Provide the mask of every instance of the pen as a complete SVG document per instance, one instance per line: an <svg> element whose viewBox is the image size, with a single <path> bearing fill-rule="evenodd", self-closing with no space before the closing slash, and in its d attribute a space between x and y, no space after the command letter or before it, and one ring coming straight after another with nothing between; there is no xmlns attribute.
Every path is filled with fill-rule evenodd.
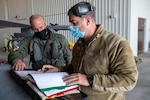
<svg viewBox="0 0 150 100"><path fill-rule="evenodd" d="M44 72L46 72L51 69L54 69L52 68L46 68L45 67Z"/></svg>
<svg viewBox="0 0 150 100"><path fill-rule="evenodd" d="M45 68L44 71L45 72L49 70L49 68Z"/></svg>

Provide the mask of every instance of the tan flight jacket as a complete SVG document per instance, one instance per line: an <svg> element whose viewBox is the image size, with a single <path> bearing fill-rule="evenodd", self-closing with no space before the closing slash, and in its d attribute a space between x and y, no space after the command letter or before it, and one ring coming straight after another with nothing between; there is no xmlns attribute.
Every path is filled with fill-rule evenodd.
<svg viewBox="0 0 150 100"><path fill-rule="evenodd" d="M78 39L73 49L73 56L71 64L67 69L63 69L66 67L60 68L61 71L69 70L70 72L72 67L73 68L73 72L79 72L88 75L93 75L94 79L92 87L88 86L88 87L84 86L80 86L81 91L88 95L87 100L125 100L125 92L128 91L132 90L135 86L137 82L138 77L138 73L136 64L134 58L134 56L129 44L126 39L117 34L109 32L104 29L102 25L97 25L98 28L95 34L97 34L96 35L92 41L87 45L85 43L83 39Z"/></svg>

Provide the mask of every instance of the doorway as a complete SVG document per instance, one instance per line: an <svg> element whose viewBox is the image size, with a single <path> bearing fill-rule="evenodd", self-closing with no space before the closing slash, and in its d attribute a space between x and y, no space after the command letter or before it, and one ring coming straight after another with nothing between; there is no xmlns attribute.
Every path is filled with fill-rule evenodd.
<svg viewBox="0 0 150 100"><path fill-rule="evenodd" d="M145 19L143 18L138 18L138 54L140 54L144 52L144 39L145 25Z"/></svg>

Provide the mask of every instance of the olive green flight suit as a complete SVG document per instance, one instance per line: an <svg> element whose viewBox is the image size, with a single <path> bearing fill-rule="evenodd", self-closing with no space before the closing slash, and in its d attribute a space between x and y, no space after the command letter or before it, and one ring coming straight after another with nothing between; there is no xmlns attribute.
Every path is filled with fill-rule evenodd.
<svg viewBox="0 0 150 100"><path fill-rule="evenodd" d="M40 40L39 38L35 37L26 37L21 41L21 45L18 50L14 51L11 51L9 55L8 56L8 62L11 64L13 64L15 60L19 59L23 60L30 52L31 54L31 49L33 50L32 46L31 48L31 43L35 40L38 45L41 52L41 56L40 53L36 54L36 56L31 59L33 63L32 64L33 69L38 70L36 69L40 69L43 65L48 64L54 65L57 66L64 66L70 64L72 57L71 51L69 50L69 46L68 42L64 36L60 34L54 33L56 31L49 30L48 28L48 32L50 33L50 38L47 40ZM53 41L54 37L58 40L61 46L60 48L57 48L62 51L61 55L63 55L63 59L62 60L61 56L56 59L53 59L52 56L53 52L52 49L53 45ZM41 57L42 57L42 59L38 58ZM52 34L53 31L53 36Z"/></svg>

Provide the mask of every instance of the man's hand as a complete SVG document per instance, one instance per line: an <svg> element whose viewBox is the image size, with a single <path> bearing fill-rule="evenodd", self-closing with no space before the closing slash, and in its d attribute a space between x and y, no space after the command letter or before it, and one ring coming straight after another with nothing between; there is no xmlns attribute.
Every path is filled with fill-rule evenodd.
<svg viewBox="0 0 150 100"><path fill-rule="evenodd" d="M58 72L58 68L54 66L50 65L43 65L42 69L37 70L39 71L46 72Z"/></svg>
<svg viewBox="0 0 150 100"><path fill-rule="evenodd" d="M23 60L17 59L14 63L12 67L14 70L24 70L26 68L26 64L22 61Z"/></svg>
<svg viewBox="0 0 150 100"><path fill-rule="evenodd" d="M63 78L64 82L66 82L67 87L68 86L72 85L77 84L84 86L89 86L90 85L87 79L87 76L83 74L79 73L75 73L73 74L72 74L68 76Z"/></svg>

